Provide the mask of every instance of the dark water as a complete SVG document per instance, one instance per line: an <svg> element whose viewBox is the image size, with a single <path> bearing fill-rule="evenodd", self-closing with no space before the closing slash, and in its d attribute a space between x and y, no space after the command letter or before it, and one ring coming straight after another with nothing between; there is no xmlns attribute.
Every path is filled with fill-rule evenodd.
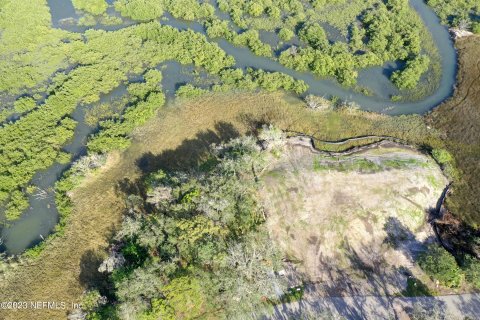
<svg viewBox="0 0 480 320"><path fill-rule="evenodd" d="M19 253L28 248L40 242L42 238L46 238L58 221L58 212L55 205L54 183L60 178L63 173L70 165L56 163L47 169L37 172L33 179L31 184L37 187L41 192L35 192L29 198L30 202L30 206L21 218L12 223L1 230L1 237L3 240L3 250L13 254ZM78 122L75 130L74 137L70 143L63 148L63 151L70 153L74 160L85 154L86 154L86 142L89 135L94 132L95 128L90 127L85 123L84 118L87 108L76 108L71 117ZM123 96L126 92L126 85L121 85L109 94L101 97L100 103L108 102L117 97Z"/></svg>
<svg viewBox="0 0 480 320"><path fill-rule="evenodd" d="M320 79L309 73L296 72L281 65L273 59L255 56L248 48L236 47L224 40L216 40L220 47L235 58L237 67L245 69L249 67L271 71L279 71L305 81L310 87L308 93L327 97L336 96L344 100L356 102L362 109L395 115L427 112L452 94L456 73L456 53L447 28L441 25L438 18L422 0L409 0L418 13L431 33L441 58L442 72L439 88L431 95L419 101L404 103L395 103L390 101L390 96L399 92L388 79L389 73L400 67L395 63L388 63L381 67L370 68L359 72L358 84L369 89L375 95L367 96L343 87L331 79ZM53 185L70 165L56 164L34 176L32 184L45 191L40 198L35 196L30 196L30 209L18 220L1 230L1 238L4 242L0 246L0 251L6 251L11 254L17 254L39 242L50 233L58 220L58 213L55 206ZM79 17L69 0L48 0L54 27L66 29L73 32L83 32L90 27L77 26L75 22ZM194 80L191 74L192 67L186 67L174 62L168 62L159 67L163 73L162 87L170 100L178 86ZM85 107L79 107L72 116L78 123L73 140L63 150L72 154L73 160L84 154L87 137L96 130L88 126L84 121ZM166 14L160 22L181 29L191 29L204 34L204 28L199 23L180 21ZM126 86L122 85L109 94L101 97L101 102L107 102L126 93ZM275 49L278 43L277 35L270 32L261 32L260 37ZM97 25L93 27L108 30L116 30L136 23L133 21L124 19L124 24L115 26L105 26ZM333 38L342 37L333 30L326 30ZM292 44L298 45L297 38L286 43L282 49ZM228 19L228 15L220 12L217 7L217 14L223 19ZM115 14L110 7L109 13ZM200 77L206 76L200 72Z"/></svg>
<svg viewBox="0 0 480 320"><path fill-rule="evenodd" d="M397 63L388 63L382 67L374 67L359 71L358 84L371 90L375 95L369 96L341 86L334 79L319 79L310 73L294 71L283 66L274 59L256 56L248 48L237 47L222 39L216 41L224 51L235 58L237 67L244 68L250 67L270 71L282 72L304 81L310 86L307 94L313 94L327 97L336 96L344 100L356 102L362 109L394 115L418 113L422 114L432 109L452 94L456 76L456 53L447 28L441 24L438 18L430 8L421 0L410 0L411 4L419 14L430 32L435 43L441 60L442 74L438 89L432 94L419 101L407 102L391 102L390 97L401 92L389 81L388 76L392 69L398 69ZM182 30L190 28L198 32L205 33L202 25L198 23L180 21L167 15L168 20L161 22ZM268 32L262 32L261 37L269 43L273 44L275 40L273 35Z"/></svg>
<svg viewBox="0 0 480 320"><path fill-rule="evenodd" d="M335 96L341 99L356 102L362 109L395 115L427 112L452 94L456 73L456 53L447 28L441 24L434 12L421 0L410 0L410 4L418 13L431 34L441 59L442 75L438 89L430 95L418 101L408 102L391 102L390 96L402 94L389 80L388 76L392 68L398 68L395 63L388 63L381 67L373 67L359 71L358 84L370 90L375 95L369 96L341 86L334 79L320 79L309 73L298 72L284 67L274 59L255 56L249 49L242 47L236 47L224 40L216 40L222 49L235 58L237 67L245 68L250 67L271 71L279 71L306 82L310 88L307 94L321 95L326 97ZM58 27L62 27L68 30L82 32L89 28L58 24L68 18L79 19L70 1L62 0L48 0L51 10L53 24ZM175 27L182 30L189 29L205 34L204 27L200 23L181 21L166 13L160 23ZM277 35L271 32L261 31L260 38L276 49L279 43ZM345 37L332 27L323 25L331 40L346 41ZM132 21L124 19L124 24L116 26L104 26L98 25L90 28L99 28L107 30L115 30L136 23ZM292 44L299 45L298 39L293 39L283 45L280 49L284 49ZM216 8L217 15L223 19L230 19L227 15Z"/></svg>

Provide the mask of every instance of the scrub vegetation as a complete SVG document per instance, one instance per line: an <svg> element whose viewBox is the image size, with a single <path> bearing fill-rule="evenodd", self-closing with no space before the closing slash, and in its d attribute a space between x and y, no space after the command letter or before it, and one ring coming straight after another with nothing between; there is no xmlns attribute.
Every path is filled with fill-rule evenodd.
<svg viewBox="0 0 480 320"><path fill-rule="evenodd" d="M66 68L68 64L67 59L70 49L68 42L79 37L61 30L51 28L49 9L45 0L37 1L1 1L0 6L0 30L2 30L0 40L0 91L0 97L6 95L16 96L23 92L33 96L37 93L45 93L47 81L53 73L62 68Z"/></svg>
<svg viewBox="0 0 480 320"><path fill-rule="evenodd" d="M91 14L95 15L99 15L105 13L105 12L108 7L108 3L104 0L72 0L72 3L75 8L79 10L82 10Z"/></svg>
<svg viewBox="0 0 480 320"><path fill-rule="evenodd" d="M163 5L161 1L151 0L117 0L114 5L116 10L120 12L122 16L136 20L150 20L161 17L163 13Z"/></svg>
<svg viewBox="0 0 480 320"><path fill-rule="evenodd" d="M476 0L428 0L427 4L433 7L436 12L441 19L443 23L447 24L453 27L456 27L460 29L473 31L475 33L480 34L480 3Z"/></svg>
<svg viewBox="0 0 480 320"><path fill-rule="evenodd" d="M261 171L265 161L255 138L245 137L212 147L212 157L195 169L185 172L158 171L147 176L141 182L141 193L127 195L128 214L124 219L116 238L115 248L100 267L101 271L110 273L118 302L113 309L110 304L106 306L109 318L113 318L115 313L121 319L135 318L148 319L177 319L185 317L231 318L240 314L254 314L261 315L268 306L265 300L279 297L278 290L286 290L285 281L273 273L281 267L280 253L270 241L262 225L264 218L256 197L255 171ZM101 307L93 314L105 314Z"/></svg>
<svg viewBox="0 0 480 320"><path fill-rule="evenodd" d="M309 109L296 96L307 92L307 84L281 72L236 67L235 59L227 54L216 41L225 40L292 69L334 79L346 86L355 87L359 70L393 61L403 66L391 73L390 81L402 91L399 100L431 92L439 82L439 58L429 33L407 0L326 1L270 0L253 1L231 0L206 1L186 0L71 0L79 15L78 26L97 26L80 33L53 28L47 0L0 0L0 214L5 225L19 218L28 207L35 175L57 163L71 163L54 186L59 219L53 236L16 258L22 265L0 282L1 299L44 300L77 302L87 289L100 288L84 295L84 308L92 318L135 317L145 319L214 316L229 317L247 312L263 312L277 302L297 298L278 275L281 255L265 230L263 209L256 199L257 173L265 167L256 139L241 136L257 130L259 123L271 123L289 134L304 133L319 141L318 146L335 152L362 145L358 140L340 142L344 139L365 136L365 142L376 142L384 136L420 147L432 155L455 185L445 204L469 225L478 227L478 140L471 122L477 118L470 88L476 88L476 79L461 79L459 89L466 94L449 101L426 118L419 115L392 117L357 110L355 103L311 97ZM460 287L465 283L478 288L479 264L471 253L455 257L433 247L418 260L425 273L445 286ZM445 23L474 30L479 29L477 2L429 1ZM175 84L175 93L184 105L163 111L167 98L163 67L172 61L192 68L190 76L206 75L204 82ZM86 154L75 159L63 149L74 137L78 119L72 117L75 111L92 108L86 119L94 132L85 139ZM379 164L369 161L335 163L335 169L373 174L385 170L402 170L422 164L394 160ZM162 24L162 15L202 24L207 35ZM127 92L111 106L102 106L101 99L123 85ZM333 168L330 163L318 162L315 168L319 173ZM112 32L101 29L108 25L121 24L123 20L134 25L121 25ZM177 147L189 165L178 166ZM45 318L59 316L58 310L46 310ZM110 302L104 306L96 303L105 294ZM287 100L276 90L290 91ZM479 68L469 62L463 68ZM158 169L159 162L170 167Z"/></svg>
<svg viewBox="0 0 480 320"><path fill-rule="evenodd" d="M359 70L372 66L380 66L389 61L406 61L407 68L397 71L397 76L391 80L401 89L414 89L423 74L438 67L438 55L431 45L431 39L420 19L409 5L407 0L371 1L337 1L330 3L318 1L307 2L278 0L256 1L221 0L217 2L220 11L230 16L230 21L217 16L213 5L193 0L173 1L151 1L117 0L115 6L124 16L138 20L148 20L160 17L164 10L177 19L201 22L210 38L223 38L238 46L246 46L257 55L277 59L284 65L299 71L309 71L320 77L333 77L346 86L355 86ZM276 32L281 41L289 42L295 40L295 44L289 43L286 49L282 42L273 44L262 42L261 32ZM325 29L326 24L332 26L345 36L345 41L335 41ZM439 74L432 71L431 77L435 78ZM398 79L399 73L407 85Z"/></svg>
<svg viewBox="0 0 480 320"><path fill-rule="evenodd" d="M480 273L480 260L469 254L464 254L456 258L441 246L436 244L431 244L428 249L419 256L418 261L420 266L434 281L438 281L441 285L454 288L460 286L465 282L476 289L480 289L480 283L479 279Z"/></svg>
<svg viewBox="0 0 480 320"><path fill-rule="evenodd" d="M160 85L162 79L162 75L160 71L154 69L146 72L144 76L146 82L142 83L134 83L129 85L127 89L132 97L128 107L120 117L114 120L106 120L100 122L100 132L91 138L87 145L89 151L96 153L105 153L112 150L122 150L129 146L129 134L137 127L143 124L154 115L158 108L164 105L165 98Z"/></svg>

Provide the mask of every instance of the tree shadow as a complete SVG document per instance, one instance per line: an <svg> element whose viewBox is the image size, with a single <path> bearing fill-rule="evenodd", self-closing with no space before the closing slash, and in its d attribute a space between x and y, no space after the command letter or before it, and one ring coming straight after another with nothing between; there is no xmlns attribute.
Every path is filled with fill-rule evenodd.
<svg viewBox="0 0 480 320"><path fill-rule="evenodd" d="M212 130L205 130L197 132L194 138L186 139L179 145L176 148L165 150L157 155L151 152L144 153L135 163L140 170L141 174L137 179L133 180L125 178L117 183L116 187L116 192L120 194L125 198L131 195L136 195L146 198L146 191L142 182L150 174L162 170L169 172L176 171L190 171L196 169L211 156L211 145L224 142L240 136L240 134L231 123L223 122L217 122Z"/></svg>
<svg viewBox="0 0 480 320"><path fill-rule="evenodd" d="M82 286L87 290L94 288L99 290L101 294L106 294L109 290L110 287L107 275L102 273L97 270L105 258L105 253L101 250L88 250L82 255L80 262L80 268L79 281Z"/></svg>
<svg viewBox="0 0 480 320"><path fill-rule="evenodd" d="M150 152L146 153L137 161L137 165L140 169L143 176L161 169L168 171L183 170L190 170L197 167L208 158L211 145L221 143L237 137L240 135L232 124L224 122L217 122L214 127L214 130L207 130L198 132L194 138L184 140L179 146L174 149L166 150L159 154L154 154Z"/></svg>
<svg viewBox="0 0 480 320"><path fill-rule="evenodd" d="M404 68L406 64L404 61L398 61L400 60L389 63L385 65L384 66L382 70L382 74L387 77L390 78L394 72L404 69Z"/></svg>
<svg viewBox="0 0 480 320"><path fill-rule="evenodd" d="M384 229L388 235L384 241L395 249L400 251L408 257L411 262L416 261L418 255L426 249L428 243L432 242L433 236L429 237L423 241L418 241L415 235L400 221L395 217L389 217L384 225Z"/></svg>
<svg viewBox="0 0 480 320"><path fill-rule="evenodd" d="M330 314L330 319L383 319L387 318L398 319L415 315L416 318L441 319L456 319L457 314L453 315L447 312L454 300L454 310L463 315L478 315L480 311L480 295L461 295L449 297L432 297L426 287L413 276L408 268L389 266L381 255L371 246L365 245L352 247L347 242L344 246L345 255L356 274L366 281L366 285L371 289L372 294L366 294L358 291L352 281L352 273L338 266L335 261L322 261L322 269L326 275L319 284L309 283L305 290L305 298L297 303L283 304L275 307L273 316L267 318L282 319L327 319L321 315ZM387 234L385 243L400 251L413 263L418 258L418 254L424 250L432 238L428 236L424 241L419 241L414 234L400 221L394 217L389 217L386 222L384 228ZM398 288L402 288L406 279L410 281L411 289L398 292ZM319 288L324 292L325 296L318 296Z"/></svg>

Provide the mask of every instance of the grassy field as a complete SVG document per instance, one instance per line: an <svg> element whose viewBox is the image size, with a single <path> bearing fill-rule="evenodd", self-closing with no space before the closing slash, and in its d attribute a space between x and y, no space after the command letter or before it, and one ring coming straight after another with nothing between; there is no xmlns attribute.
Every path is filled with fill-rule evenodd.
<svg viewBox="0 0 480 320"><path fill-rule="evenodd" d="M370 134L397 136L414 144L440 143L434 130L429 130L420 116L391 117L355 111L344 111L323 113L307 110L300 100L278 93L272 94L209 96L189 102L167 107L145 126L136 130L133 145L122 154L114 153L110 155L106 166L94 176L87 178L84 184L72 193L75 209L62 236L54 239L38 258L14 270L0 285L0 300L52 301L79 302L83 291L91 285L103 280L95 271L104 255L109 239L121 217L124 207L122 190L127 187L143 173L156 169L160 166L172 168L182 168L198 164L205 155L209 145L256 129L260 123L270 122L285 130L303 132L324 140L334 140ZM10 319L55 319L64 319L65 310L14 311L4 312L1 318Z"/></svg>
<svg viewBox="0 0 480 320"><path fill-rule="evenodd" d="M427 120L431 126L442 132L442 138L446 143L448 149L455 159L461 174L461 178L455 182L452 194L447 199L447 206L455 215L476 228L480 226L480 198L478 194L480 187L480 72L480 62L477 55L480 50L480 37L473 36L458 40L456 44L459 54L459 70L456 90L453 97L441 105L427 116Z"/></svg>

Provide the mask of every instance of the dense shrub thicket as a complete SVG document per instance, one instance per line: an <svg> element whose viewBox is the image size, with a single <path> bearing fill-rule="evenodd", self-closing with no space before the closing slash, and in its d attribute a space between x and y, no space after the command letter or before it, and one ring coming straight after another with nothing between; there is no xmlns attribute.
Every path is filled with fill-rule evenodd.
<svg viewBox="0 0 480 320"><path fill-rule="evenodd" d="M458 260L446 250L438 244L433 244L428 247L428 249L419 256L418 261L421 268L430 276L432 280L437 281L443 286L455 288L460 286L464 281L471 286L477 289L480 289L480 261L476 258L468 254L463 254Z"/></svg>
<svg viewBox="0 0 480 320"><path fill-rule="evenodd" d="M108 7L108 3L104 0L72 0L72 4L76 9L85 11L94 15L99 15L105 13Z"/></svg>
<svg viewBox="0 0 480 320"><path fill-rule="evenodd" d="M268 308L268 299L278 299L286 289L284 280L274 273L281 266L280 255L262 226L264 220L261 208L257 203L255 174L265 166L264 155L253 137L241 137L212 148L211 158L195 170L187 172L172 172L160 171L150 175L143 180L144 194L132 194L127 197L129 213L124 220L111 254L100 267L101 271L111 273L110 278L114 286L115 303L90 309L91 316L104 314L108 311L110 320L115 313L119 318L164 319L192 318L206 316L218 318L241 318L246 312L259 315Z"/></svg>
<svg viewBox="0 0 480 320"><path fill-rule="evenodd" d="M392 82L400 88L412 89L416 86L422 74L427 71L429 63L429 59L426 55L421 55L412 60L408 61L405 68L401 71L397 71L393 73L392 78Z"/></svg>
<svg viewBox="0 0 480 320"><path fill-rule="evenodd" d="M120 12L124 16L136 20L151 20L160 17L164 12L164 7L162 1L152 0L117 0L114 5L115 9Z"/></svg>
<svg viewBox="0 0 480 320"><path fill-rule="evenodd" d="M422 46L423 28L421 21L409 6L407 0L372 1L354 2L337 1L328 4L322 1L312 1L308 4L300 1L290 1L278 0L249 2L251 1L223 0L218 2L221 10L228 13L235 24L239 27L248 30L247 34L255 39L256 44L236 40L238 36L224 20L207 21L206 26L209 36L224 37L235 44L249 46L256 54L264 55L268 52L266 44L262 44L260 39L256 40L255 30L276 31L281 41L288 41L297 36L302 43L300 47L293 46L280 53L279 61L286 66L301 71L310 71L319 76L333 76L341 83L348 86L355 85L358 71L369 66L382 65L387 61L403 60L416 65L420 59L422 67L410 68L397 72L397 78L391 79L402 89L412 89L419 82L420 76L428 70L431 60L419 57ZM347 35L347 43L333 42L329 40L323 26L326 16L337 14L335 7L340 7L339 12L346 14L340 18L347 27L342 27L341 21L337 24L328 19L328 23L333 23ZM406 86L396 79L403 73L402 77L410 84Z"/></svg>
<svg viewBox="0 0 480 320"><path fill-rule="evenodd" d="M319 76L326 77L334 77L341 83L347 86L355 85L359 69L398 60L407 61L407 65L414 65L396 73L397 77L391 79L400 89L414 89L421 76L437 58L431 48L424 50L431 58L420 56L423 41L428 35L423 26L420 19L409 5L408 0L368 1L355 1L351 2L339 1L328 3L319 1L305 2L294 0L289 1L281 0L257 1L253 2L244 0L218 0L218 8L230 16L231 22L220 18L211 4L193 0L172 1L170 0L156 1L117 0L115 7L124 15L139 20L147 20L160 17L164 9L178 19L202 22L210 38L224 38L235 45L249 47L256 55L276 58L287 67L302 71L310 71ZM324 15L336 15L331 9L332 6L343 6L346 11L356 13L342 18L347 27L336 26L344 31L347 39L346 43L332 41L328 39L327 33L324 29ZM260 31L276 32L281 41L289 41L296 37L301 43L300 47L292 46L286 50L281 43L277 43L277 50L284 50L277 58L272 46L262 41ZM398 80L399 73L408 85ZM154 10L153 5L160 9Z"/></svg>
<svg viewBox="0 0 480 320"><path fill-rule="evenodd" d="M443 23L447 24L453 27L470 30L480 35L480 2L477 0L427 0L428 5L432 6L441 19Z"/></svg>
<svg viewBox="0 0 480 320"><path fill-rule="evenodd" d="M456 262L455 258L441 246L435 244L429 246L428 250L419 257L418 262L420 266L433 280L437 280L441 284L448 287L458 287L462 280L462 276L461 271Z"/></svg>

